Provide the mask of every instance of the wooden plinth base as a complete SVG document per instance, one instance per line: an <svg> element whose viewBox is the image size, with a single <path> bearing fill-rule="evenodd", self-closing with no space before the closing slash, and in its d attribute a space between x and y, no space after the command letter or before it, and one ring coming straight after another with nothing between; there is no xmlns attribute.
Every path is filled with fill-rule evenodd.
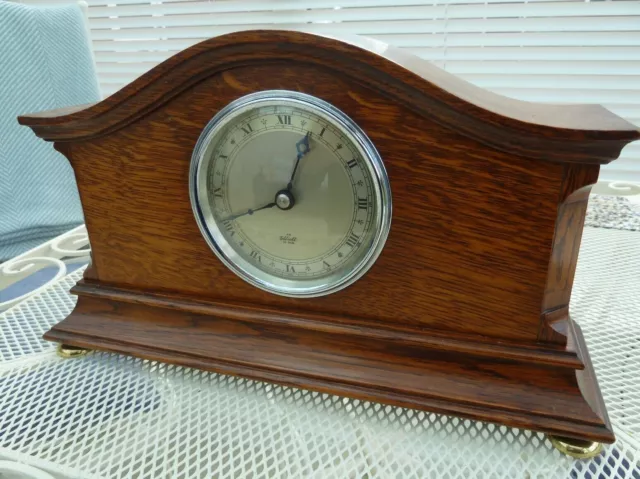
<svg viewBox="0 0 640 479"><path fill-rule="evenodd" d="M80 295L76 308L68 317L45 334L45 339L85 348L117 352L139 357L351 397L503 424L563 436L608 443L615 441L579 327L569 322L570 343L577 361L563 361L558 364L545 364L539 351L528 361L525 353L506 355L498 351L493 358L485 346L478 345L478 354L472 353L473 344L454 352L428 344L354 334L339 334L303 328L299 318L295 321L260 319L247 314L247 320L212 315L206 307L194 302L192 309L184 305L189 302L178 303L135 293L121 293L80 283L73 291ZM583 364L585 369L577 369L575 364Z"/></svg>

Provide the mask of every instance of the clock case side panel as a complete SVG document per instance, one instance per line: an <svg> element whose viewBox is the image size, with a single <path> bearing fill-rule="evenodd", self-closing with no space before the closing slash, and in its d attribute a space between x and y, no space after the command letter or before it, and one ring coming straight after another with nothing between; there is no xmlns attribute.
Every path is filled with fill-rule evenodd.
<svg viewBox="0 0 640 479"><path fill-rule="evenodd" d="M86 203L83 199L84 194L84 189L79 187L76 168L73 167L73 143L67 142L54 142L52 146L68 160L72 167L81 202L87 235L89 239L89 243L91 246L91 227L87 224L92 222L92 215L87 215L84 210L84 206ZM93 253L90 251L89 258L89 262L83 273L83 279L90 281L99 281L99 278L96 263L94 260Z"/></svg>
<svg viewBox="0 0 640 479"><path fill-rule="evenodd" d="M553 241L553 248L549 263L538 338L541 342L563 346L567 345L570 319L569 312L569 306L583 231L589 196L592 186L597 182L599 171L599 165L565 165L562 187L559 196L559 205Z"/></svg>

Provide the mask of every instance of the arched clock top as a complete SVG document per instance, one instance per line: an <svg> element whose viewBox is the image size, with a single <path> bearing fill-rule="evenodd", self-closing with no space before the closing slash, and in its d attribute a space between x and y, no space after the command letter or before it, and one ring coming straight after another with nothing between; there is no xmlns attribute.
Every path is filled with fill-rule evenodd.
<svg viewBox="0 0 640 479"><path fill-rule="evenodd" d="M378 41L355 37L341 40L298 31L265 30L236 32L201 42L173 56L109 97L95 104L21 116L20 123L31 127L38 136L48 141L71 142L99 137L116 131L157 109L196 84L208 78L241 66L279 63L296 64L310 64L367 87L372 91L402 105L413 112L498 150L519 156L564 163L607 163L615 159L626 144L640 137L640 131L633 125L598 105L558 105L530 103L504 97L477 87L446 72L424 60Z"/></svg>

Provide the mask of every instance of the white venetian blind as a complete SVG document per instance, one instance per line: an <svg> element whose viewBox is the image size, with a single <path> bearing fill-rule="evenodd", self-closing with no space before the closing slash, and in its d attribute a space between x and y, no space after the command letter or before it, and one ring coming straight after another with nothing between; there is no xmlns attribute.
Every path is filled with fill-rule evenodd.
<svg viewBox="0 0 640 479"><path fill-rule="evenodd" d="M196 1L88 0L89 21L102 92L107 96L174 53L206 38L242 29L263 28L291 28L336 34L345 33L366 35L408 50L475 84L507 96L530 101L566 103L599 103L640 126L640 1L528 0L452 0L425 2L410 0L236 0ZM640 144L626 147L620 160L602 170L601 178L640 181ZM30 2L47 3L46 0L26 0Z"/></svg>

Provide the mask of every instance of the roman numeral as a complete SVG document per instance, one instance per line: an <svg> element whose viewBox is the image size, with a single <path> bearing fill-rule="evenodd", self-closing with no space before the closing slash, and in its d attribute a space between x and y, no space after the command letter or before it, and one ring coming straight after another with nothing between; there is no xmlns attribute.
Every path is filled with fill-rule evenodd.
<svg viewBox="0 0 640 479"><path fill-rule="evenodd" d="M282 124L291 125L291 116L287 115L278 115L278 123Z"/></svg>
<svg viewBox="0 0 640 479"><path fill-rule="evenodd" d="M215 188L213 191L214 193L214 197L222 198L223 196L222 189L220 186L219 188Z"/></svg>
<svg viewBox="0 0 640 479"><path fill-rule="evenodd" d="M233 236L235 232L234 230L233 232L233 225L231 221L230 220L226 220L222 222L224 227L226 231L230 233L230 236Z"/></svg>
<svg viewBox="0 0 640 479"><path fill-rule="evenodd" d="M320 137L322 137L326 129L324 126L319 134Z"/></svg>
<svg viewBox="0 0 640 479"><path fill-rule="evenodd" d="M251 251L250 255L252 258L257 259L257 261L261 263L261 257L257 252L252 250L252 253Z"/></svg>
<svg viewBox="0 0 640 479"><path fill-rule="evenodd" d="M293 265L286 264L286 272L289 273L289 272L294 273L296 272Z"/></svg>
<svg viewBox="0 0 640 479"><path fill-rule="evenodd" d="M348 168L353 168L357 166L357 160L355 159L353 159L349 161L348 160L347 165L350 167Z"/></svg>
<svg viewBox="0 0 640 479"><path fill-rule="evenodd" d="M246 134L244 135L249 135L253 130L250 124L248 122L245 127L241 127L242 131Z"/></svg>
<svg viewBox="0 0 640 479"><path fill-rule="evenodd" d="M329 262L328 264L326 261L323 261L323 265L328 271L330 268Z"/></svg>
<svg viewBox="0 0 640 479"><path fill-rule="evenodd" d="M220 154L219 157L221 159L225 160L229 157L226 155L225 155Z"/></svg>
<svg viewBox="0 0 640 479"><path fill-rule="evenodd" d="M364 209L366 210L368 206L368 200L365 198L358 198L358 209Z"/></svg>
<svg viewBox="0 0 640 479"><path fill-rule="evenodd" d="M349 246L353 248L358 244L359 238L358 236L352 233L351 234L345 243Z"/></svg>

